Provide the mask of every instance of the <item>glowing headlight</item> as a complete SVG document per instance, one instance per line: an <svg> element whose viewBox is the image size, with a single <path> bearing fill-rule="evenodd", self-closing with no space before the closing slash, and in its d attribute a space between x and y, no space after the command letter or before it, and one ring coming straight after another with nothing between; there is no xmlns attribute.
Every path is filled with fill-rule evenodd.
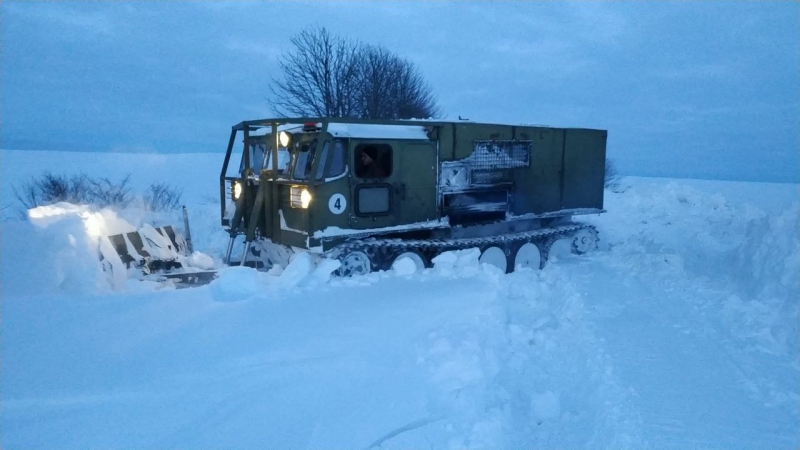
<svg viewBox="0 0 800 450"><path fill-rule="evenodd" d="M233 194L234 200L238 200L240 198L242 191L242 187L241 183L235 181L233 184Z"/></svg>
<svg viewBox="0 0 800 450"><path fill-rule="evenodd" d="M291 135L284 131L279 133L279 142L282 147L288 147L291 139Z"/></svg>
<svg viewBox="0 0 800 450"><path fill-rule="evenodd" d="M307 209L309 205L312 198L311 194L305 189L304 188L301 192L300 196L301 204L302 208Z"/></svg>
<svg viewBox="0 0 800 450"><path fill-rule="evenodd" d="M312 196L308 190L302 186L292 186L290 192L290 204L292 208L300 208L307 209L312 199Z"/></svg>

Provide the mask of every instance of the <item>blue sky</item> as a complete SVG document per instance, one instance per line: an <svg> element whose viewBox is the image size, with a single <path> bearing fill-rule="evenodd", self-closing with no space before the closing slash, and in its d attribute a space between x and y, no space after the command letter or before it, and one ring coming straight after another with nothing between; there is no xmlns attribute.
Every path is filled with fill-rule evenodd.
<svg viewBox="0 0 800 450"><path fill-rule="evenodd" d="M4 0L0 5L0 147L7 149L174 152L224 151L231 125L244 119L271 117L269 85L282 51L289 49L289 38L308 25L317 24L364 42L381 44L416 63L433 88L449 120L461 116L481 121L601 128L609 130L609 153L624 173L641 175L800 182L800 4L796 2L616 2L612 3L510 2L225 3L177 2L17 2Z"/></svg>

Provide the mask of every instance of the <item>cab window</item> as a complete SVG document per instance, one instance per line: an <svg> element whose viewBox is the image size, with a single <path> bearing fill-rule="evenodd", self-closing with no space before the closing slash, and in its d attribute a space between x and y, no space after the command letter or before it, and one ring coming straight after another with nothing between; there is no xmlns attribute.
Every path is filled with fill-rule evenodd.
<svg viewBox="0 0 800 450"><path fill-rule="evenodd" d="M338 140L334 142L334 148L331 162L327 177L335 177L343 174L346 168L346 152L345 147L343 142Z"/></svg>
<svg viewBox="0 0 800 450"><path fill-rule="evenodd" d="M252 152L251 155L251 162L252 168L256 174L259 172L263 165L265 154L266 145L262 143L263 144L257 144L251 145Z"/></svg>
<svg viewBox="0 0 800 450"><path fill-rule="evenodd" d="M250 169L252 169L254 173L258 173L261 169L263 165L265 156L266 149L266 145L262 143L251 143L248 148L250 164ZM244 156L240 162L240 168L239 170L240 174L244 167L245 161Z"/></svg>
<svg viewBox="0 0 800 450"><path fill-rule="evenodd" d="M327 162L329 150L329 143L325 142L322 149L319 153L318 157L319 161L315 178L320 181L323 177L325 166Z"/></svg>
<svg viewBox="0 0 800 450"><path fill-rule="evenodd" d="M329 143L325 142L323 148L319 153L319 163L316 174L316 179L320 180L324 178L332 178L341 175L346 170L345 159L345 148L343 142L338 140L334 142L333 151L329 153ZM330 161L328 169L326 172L325 167L330 157Z"/></svg>
<svg viewBox="0 0 800 450"><path fill-rule="evenodd" d="M289 151L283 147L279 147L278 152L277 165L279 174L285 174L288 170L289 164L291 159ZM272 151L268 147L265 164L263 168L268 170L272 170Z"/></svg>
<svg viewBox="0 0 800 450"><path fill-rule="evenodd" d="M249 146L251 168L256 175L262 170L272 170L272 145L265 143L254 143ZM278 150L278 170L281 175L287 172L290 160L290 153L286 148L280 147ZM239 173L244 169L244 158L241 159Z"/></svg>
<svg viewBox="0 0 800 450"><path fill-rule="evenodd" d="M308 178L311 172L312 167L317 144L316 139L310 143L299 144L299 148L295 156L295 161L293 174L293 178L299 180Z"/></svg>
<svg viewBox="0 0 800 450"><path fill-rule="evenodd" d="M357 145L354 152L355 162L355 173L357 177L366 179L375 178L380 179L389 177L392 172L392 147L386 144L371 144L361 144Z"/></svg>
<svg viewBox="0 0 800 450"><path fill-rule="evenodd" d="M358 186L355 191L356 199L356 214L360 216L384 215L389 213L391 208L391 192L390 185L386 184L364 184Z"/></svg>

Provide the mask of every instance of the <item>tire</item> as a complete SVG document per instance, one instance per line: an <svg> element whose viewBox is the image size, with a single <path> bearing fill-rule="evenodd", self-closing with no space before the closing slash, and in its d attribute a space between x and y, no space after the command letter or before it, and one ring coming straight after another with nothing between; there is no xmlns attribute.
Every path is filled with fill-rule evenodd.
<svg viewBox="0 0 800 450"><path fill-rule="evenodd" d="M371 272L371 262L369 256L363 251L354 250L346 253L338 257L341 265L335 273L338 277L349 278L355 276L367 274Z"/></svg>
<svg viewBox="0 0 800 450"><path fill-rule="evenodd" d="M492 265L500 269L505 273L508 273L508 258L505 251L500 246L489 246L483 250L479 258L479 263Z"/></svg>
<svg viewBox="0 0 800 450"><path fill-rule="evenodd" d="M394 269L396 263L400 260L404 258L408 258L415 264L417 272L424 270L427 266L426 262L423 256L418 253L414 251L406 251L394 257L390 265L389 264L389 269Z"/></svg>
<svg viewBox="0 0 800 450"><path fill-rule="evenodd" d="M542 269L545 263L545 259L541 250L535 243L529 242L524 242L516 251L514 257L514 264L513 269L522 268L528 268L536 270Z"/></svg>

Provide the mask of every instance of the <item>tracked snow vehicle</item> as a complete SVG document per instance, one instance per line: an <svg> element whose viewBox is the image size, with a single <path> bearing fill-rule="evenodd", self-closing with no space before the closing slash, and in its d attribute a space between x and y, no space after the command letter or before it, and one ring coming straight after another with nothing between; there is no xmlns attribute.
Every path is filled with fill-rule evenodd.
<svg viewBox="0 0 800 450"><path fill-rule="evenodd" d="M220 177L221 218L223 227L231 234L225 261L230 264L268 268L275 264L286 265L294 252L305 251L340 260L339 275L346 276L387 269L402 258L408 258L419 267L430 266L432 258L445 251L478 247L483 261L508 271L518 266L542 268L554 241L568 239L573 253L583 253L597 246L597 232L592 226L572 220L575 215L603 213L604 174L607 132L603 130L462 122L412 121L372 121L326 118L245 120L232 128Z"/></svg>

